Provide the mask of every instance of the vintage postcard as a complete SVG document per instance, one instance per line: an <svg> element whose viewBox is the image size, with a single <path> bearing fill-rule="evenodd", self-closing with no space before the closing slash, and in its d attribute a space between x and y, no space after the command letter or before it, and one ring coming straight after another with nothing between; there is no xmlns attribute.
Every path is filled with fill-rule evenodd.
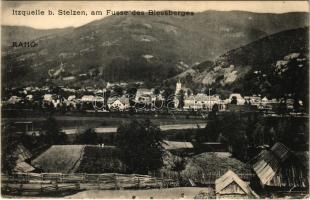
<svg viewBox="0 0 310 200"><path fill-rule="evenodd" d="M240 199L309 198L309 5L308 1L1 1L1 198L137 199L198 199L235 198Z"/></svg>

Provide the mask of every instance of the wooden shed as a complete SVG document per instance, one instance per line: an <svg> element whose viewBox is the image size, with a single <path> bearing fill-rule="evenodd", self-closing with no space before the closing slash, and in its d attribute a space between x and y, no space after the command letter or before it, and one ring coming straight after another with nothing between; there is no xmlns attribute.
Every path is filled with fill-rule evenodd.
<svg viewBox="0 0 310 200"><path fill-rule="evenodd" d="M286 146L281 143L277 143L269 150L264 150L252 161L252 165L253 169L260 180L261 184L265 189L269 189L272 191L283 191L302 190L307 190L309 185L308 178L308 172L307 161L303 161L293 152L289 150Z"/></svg>
<svg viewBox="0 0 310 200"><path fill-rule="evenodd" d="M233 171L229 170L224 174L224 175L217 179L216 178L215 184L216 196L217 198L234 199L248 199L259 198L257 194L252 190L248 184L241 179Z"/></svg>

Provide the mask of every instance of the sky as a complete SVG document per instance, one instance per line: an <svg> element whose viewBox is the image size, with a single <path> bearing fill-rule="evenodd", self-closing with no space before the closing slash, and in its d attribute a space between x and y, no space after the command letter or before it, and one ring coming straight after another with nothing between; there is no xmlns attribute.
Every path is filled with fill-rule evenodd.
<svg viewBox="0 0 310 200"><path fill-rule="evenodd" d="M208 10L215 10L224 11L237 10L264 13L274 13L297 12L309 12L309 6L308 1L168 1L92 1L94 2L86 1L1 1L2 6L1 7L2 11L1 22L2 25L7 25L28 26L40 29L59 28L70 27L68 26L78 27L100 18L106 17L106 15L100 16L91 16L90 14L86 16L61 16L55 15L51 16L47 15L41 16L23 16L13 15L13 10L21 10L30 11L38 9L43 10L47 13L48 8L56 13L58 9L63 9L67 10L71 9L76 10L84 10L88 12L96 10L106 11L107 9L116 11L129 10L129 11L136 10L146 11L149 10L164 10L187 11L200 12Z"/></svg>

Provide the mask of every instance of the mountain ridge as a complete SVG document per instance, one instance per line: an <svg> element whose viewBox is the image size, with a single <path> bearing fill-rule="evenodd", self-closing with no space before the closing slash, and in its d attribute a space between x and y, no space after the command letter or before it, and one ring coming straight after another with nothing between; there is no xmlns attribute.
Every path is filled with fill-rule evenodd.
<svg viewBox="0 0 310 200"><path fill-rule="evenodd" d="M247 95L260 94L271 96L275 95L279 97L298 91L299 95L308 93L305 91L301 92L302 88L307 88L307 85L300 85L301 88L289 89L291 84L287 84L283 78L277 74L277 68L283 68L286 70L294 69L291 75L286 74L286 78L296 80L301 83L306 83L308 79L309 45L309 26L307 27L283 31L257 40L251 43L229 51L216 59L213 65L202 72L198 74L193 78L195 82L205 85L208 87L221 88L242 93ZM304 66L301 68L296 67L296 66ZM303 70L304 74L298 71Z"/></svg>
<svg viewBox="0 0 310 200"><path fill-rule="evenodd" d="M17 49L5 47L2 55L4 75L13 78L12 74L16 75L16 80L7 80L8 85L20 85L23 81L24 85L51 79L47 72L51 70L56 72L62 62L65 72L59 77L76 76L75 81L68 82L57 79L53 81L63 84L78 84L78 82L89 82L89 84L99 83L103 81L122 81L139 80L160 83L161 81L186 71L185 65L191 66L196 63L200 63L206 60L212 60L230 50L249 43L273 33L302 26L308 25L307 13L262 14L258 13L222 11L205 11L190 17L167 16L159 17L146 16L142 17L126 16L127 17L112 16L91 22L79 27L53 33L35 40L39 43L39 48L29 49ZM92 74L85 81L77 77L82 74ZM30 74L36 74L39 78L33 78Z"/></svg>

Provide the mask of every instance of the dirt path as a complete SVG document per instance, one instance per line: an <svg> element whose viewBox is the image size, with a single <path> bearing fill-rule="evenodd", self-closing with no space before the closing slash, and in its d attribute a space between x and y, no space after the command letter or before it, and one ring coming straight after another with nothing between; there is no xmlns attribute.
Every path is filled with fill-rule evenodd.
<svg viewBox="0 0 310 200"><path fill-rule="evenodd" d="M184 198L189 199L193 199L200 191L207 192L205 193L209 192L213 189L212 188L202 187L181 187L177 188L171 188L159 189L137 190L91 190L80 192L76 194L69 196L64 197L66 198L79 199L83 198L94 199L92 198L111 199L132 199L133 196L136 196L137 199L150 199L151 196L155 199L177 199L181 198L181 194L184 193Z"/></svg>

